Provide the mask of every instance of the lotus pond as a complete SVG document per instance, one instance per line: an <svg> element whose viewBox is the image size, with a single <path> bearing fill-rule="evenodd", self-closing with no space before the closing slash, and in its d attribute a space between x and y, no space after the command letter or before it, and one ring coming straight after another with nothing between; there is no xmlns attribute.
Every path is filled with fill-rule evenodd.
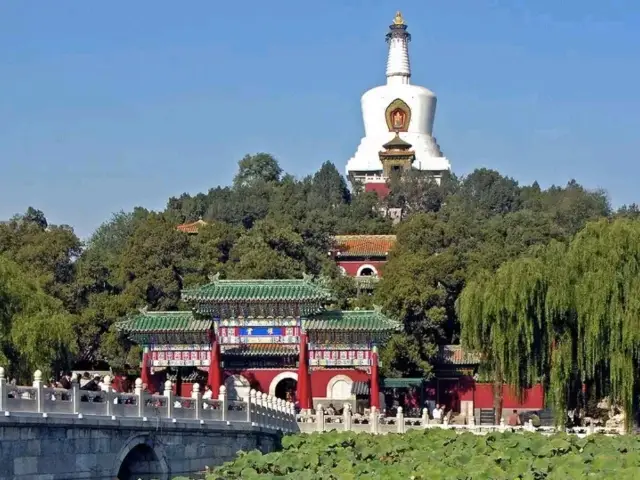
<svg viewBox="0 0 640 480"><path fill-rule="evenodd" d="M582 479L587 478L626 480L640 479L640 438L633 436L609 437L598 435L581 438L562 434L547 436L535 433L506 433L481 436L468 433L459 434L449 430L430 429L426 430L413 430L405 434L375 435L336 432L317 434L285 436L282 451L263 455L257 451L241 452L235 460L218 467L206 476L207 480L254 480L284 479L307 480L446 480Z"/></svg>

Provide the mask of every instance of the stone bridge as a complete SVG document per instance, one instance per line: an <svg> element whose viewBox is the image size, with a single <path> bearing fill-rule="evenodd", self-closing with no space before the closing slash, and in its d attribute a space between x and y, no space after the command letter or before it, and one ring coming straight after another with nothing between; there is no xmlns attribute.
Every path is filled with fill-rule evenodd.
<svg viewBox="0 0 640 480"><path fill-rule="evenodd" d="M36 371L32 387L8 385L0 366L0 480L150 479L167 480L180 475L189 475L232 459L238 451L256 449L267 452L278 449L283 433L299 431L293 405L253 390L247 399L228 400L223 386L219 398L214 400L203 399L196 387L191 398L175 397L168 381L163 395L150 395L142 391L141 380L136 381L135 393L125 394L112 391L107 377L103 392L81 391L76 384L71 390L43 388L41 373Z"/></svg>

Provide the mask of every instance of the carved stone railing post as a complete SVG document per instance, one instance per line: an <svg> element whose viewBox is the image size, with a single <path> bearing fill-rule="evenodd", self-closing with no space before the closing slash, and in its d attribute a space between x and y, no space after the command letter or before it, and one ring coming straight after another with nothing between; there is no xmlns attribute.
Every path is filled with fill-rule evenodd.
<svg viewBox="0 0 640 480"><path fill-rule="evenodd" d="M504 432L506 427L504 418L501 418L500 421L499 427L499 431Z"/></svg>
<svg viewBox="0 0 640 480"><path fill-rule="evenodd" d="M349 432L352 428L352 419L351 404L349 403L345 403L343 409L343 417L344 430Z"/></svg>
<svg viewBox="0 0 640 480"><path fill-rule="evenodd" d="M474 411L472 408L468 417L468 423L469 427L474 428L476 424L475 421L475 416Z"/></svg>
<svg viewBox="0 0 640 480"><path fill-rule="evenodd" d="M248 403L247 408L247 421L250 423L258 423L258 404L257 393L253 388L247 398Z"/></svg>
<svg viewBox="0 0 640 480"><path fill-rule="evenodd" d="M76 415L80 413L81 403L80 386L75 375L71 380L71 397L73 412Z"/></svg>
<svg viewBox="0 0 640 480"><path fill-rule="evenodd" d="M163 394L166 399L167 409L167 418L173 418L173 409L174 411L173 401L172 382L169 380L167 380L164 385L164 392Z"/></svg>
<svg viewBox="0 0 640 480"><path fill-rule="evenodd" d="M319 432L324 432L325 428L325 414L324 409L322 404L318 404L316 408L316 430Z"/></svg>
<svg viewBox="0 0 640 480"><path fill-rule="evenodd" d="M297 420L295 408L295 404L292 402L286 402L286 409L292 431L297 431L299 427L297 425Z"/></svg>
<svg viewBox="0 0 640 480"><path fill-rule="evenodd" d="M5 369L2 367L0 367L0 412L6 409L7 397L8 391L7 393L6 384Z"/></svg>
<svg viewBox="0 0 640 480"><path fill-rule="evenodd" d="M402 407L398 407L397 410L396 419L397 433L405 433L405 424L403 411Z"/></svg>
<svg viewBox="0 0 640 480"><path fill-rule="evenodd" d="M226 387L223 385L219 387L219 393L218 397L219 403L219 407L221 411L221 420L226 421L228 417L228 400L227 391Z"/></svg>
<svg viewBox="0 0 640 480"><path fill-rule="evenodd" d="M374 406L371 407L370 418L370 430L372 434L377 434L379 431L379 416L378 409Z"/></svg>
<svg viewBox="0 0 640 480"><path fill-rule="evenodd" d="M261 406L262 404L262 411L263 413L262 424L266 428L269 424L269 419L268 398L268 394L267 394L263 392L261 395L262 399Z"/></svg>
<svg viewBox="0 0 640 480"><path fill-rule="evenodd" d="M112 387L112 380L110 376L106 375L103 379L103 387L102 389L104 393L106 405L106 414L110 416L113 415L114 409L113 404L114 406L114 399L117 398L114 393Z"/></svg>
<svg viewBox="0 0 640 480"><path fill-rule="evenodd" d="M141 378L136 378L135 383L134 392L137 397L138 416L142 418L145 416L145 401L146 403L145 393L143 389L143 383Z"/></svg>
<svg viewBox="0 0 640 480"><path fill-rule="evenodd" d="M429 424L429 412L428 408L423 408L422 411L422 416L421 423L423 428L427 428Z"/></svg>
<svg viewBox="0 0 640 480"><path fill-rule="evenodd" d="M38 413L44 413L44 397L42 377L42 373L39 369L34 374L34 378L33 382L32 387L36 389L35 395L36 407Z"/></svg>
<svg viewBox="0 0 640 480"><path fill-rule="evenodd" d="M278 430L283 431L285 427L284 426L283 418L282 413L283 412L282 399L276 397L273 402L273 407L275 411L276 421L275 428Z"/></svg>
<svg viewBox="0 0 640 480"><path fill-rule="evenodd" d="M200 393L200 386L197 382L193 384L191 395L194 405L194 415L197 420L201 419L202 401L202 397Z"/></svg>
<svg viewBox="0 0 640 480"><path fill-rule="evenodd" d="M275 417L275 413L273 407L273 399L271 395L266 394L266 414L265 423L268 428L274 428Z"/></svg>

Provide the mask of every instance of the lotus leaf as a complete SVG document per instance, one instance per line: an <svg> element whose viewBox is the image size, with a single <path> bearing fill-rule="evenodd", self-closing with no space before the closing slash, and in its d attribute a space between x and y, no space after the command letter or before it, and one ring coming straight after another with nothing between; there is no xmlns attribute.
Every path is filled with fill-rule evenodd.
<svg viewBox="0 0 640 480"><path fill-rule="evenodd" d="M582 438L565 435L545 436L541 434L492 433L485 436L457 433L446 430L431 429L427 430L414 430L402 435L372 435L364 433L336 432L287 436L282 440L283 451L264 455L256 451L240 453L236 460L217 468L211 475L212 479L236 480L256 478L265 479L320 480L513 480L573 479L622 480L640 478L640 440L630 436L613 437L593 436Z"/></svg>

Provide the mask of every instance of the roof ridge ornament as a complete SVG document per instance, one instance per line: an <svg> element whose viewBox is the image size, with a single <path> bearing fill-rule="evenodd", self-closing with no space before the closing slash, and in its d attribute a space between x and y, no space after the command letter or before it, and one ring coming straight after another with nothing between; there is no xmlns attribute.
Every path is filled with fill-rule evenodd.
<svg viewBox="0 0 640 480"><path fill-rule="evenodd" d="M373 307L373 311L375 311L377 313L382 313L382 307L379 305L374 304Z"/></svg>
<svg viewBox="0 0 640 480"><path fill-rule="evenodd" d="M303 281L311 283L312 282L313 282L314 277L311 275L304 272L303 271L302 277L303 275Z"/></svg>
<svg viewBox="0 0 640 480"><path fill-rule="evenodd" d="M208 275L207 277L211 283L214 283L220 280L220 272L216 272L218 273Z"/></svg>
<svg viewBox="0 0 640 480"><path fill-rule="evenodd" d="M143 315L147 315L148 311L148 305L146 305L143 307L138 309L141 314Z"/></svg>

